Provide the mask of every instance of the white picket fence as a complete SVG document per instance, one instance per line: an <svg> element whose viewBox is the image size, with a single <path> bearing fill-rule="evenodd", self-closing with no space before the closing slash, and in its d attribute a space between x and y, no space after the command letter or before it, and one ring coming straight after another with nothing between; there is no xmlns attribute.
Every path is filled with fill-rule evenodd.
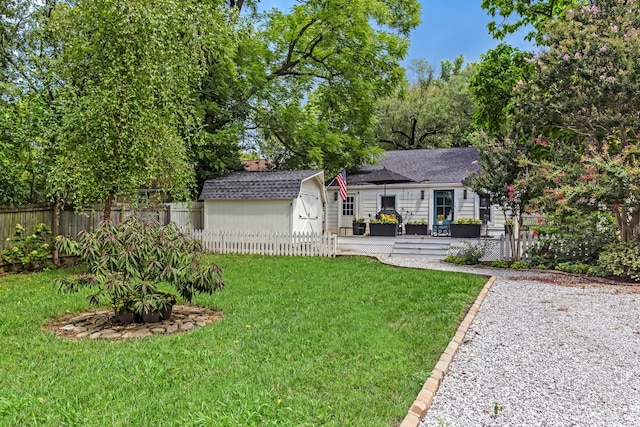
<svg viewBox="0 0 640 427"><path fill-rule="evenodd" d="M332 234L306 233L301 232L291 233L246 232L231 232L199 229L191 231L191 235L195 238L201 240L206 251L224 254L231 253L244 254L303 256L317 256L332 257L336 255L337 249L337 243L336 236Z"/></svg>
<svg viewBox="0 0 640 427"><path fill-rule="evenodd" d="M520 255L521 259L528 259L529 257L527 250L539 244L539 238L535 236L531 232L527 231L521 232L519 237L516 241L516 245L520 245ZM501 252L500 255L500 259L506 260L511 259L512 256L510 243L507 236L502 235L500 239L500 248Z"/></svg>

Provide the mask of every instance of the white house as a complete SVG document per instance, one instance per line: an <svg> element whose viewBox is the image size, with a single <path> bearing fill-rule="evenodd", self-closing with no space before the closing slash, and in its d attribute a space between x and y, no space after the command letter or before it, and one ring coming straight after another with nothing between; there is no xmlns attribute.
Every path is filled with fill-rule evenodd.
<svg viewBox="0 0 640 427"><path fill-rule="evenodd" d="M440 214L445 217L445 223L462 218L484 219L486 223L485 233L497 236L504 232L504 216L499 207L492 206L488 198L481 197L463 184L465 178L480 168L477 164L478 152L476 148L446 148L397 151L387 151L379 160L379 164L365 166L347 175L347 199L343 202L338 194L337 184L333 184L327 188L329 200L327 204L327 228L331 233L348 233L354 218L363 218L368 220L383 210L395 210L401 215L404 223L413 220L427 220L430 229L436 221L436 216ZM390 181L385 184L371 177L379 175L382 168L403 176L394 182Z"/></svg>
<svg viewBox="0 0 640 427"><path fill-rule="evenodd" d="M295 170L286 171L234 172L219 178L208 180L204 183L199 199L204 202L204 230L278 232L309 232L322 233L325 227L323 206L326 202L326 195L324 185L324 172L320 170Z"/></svg>

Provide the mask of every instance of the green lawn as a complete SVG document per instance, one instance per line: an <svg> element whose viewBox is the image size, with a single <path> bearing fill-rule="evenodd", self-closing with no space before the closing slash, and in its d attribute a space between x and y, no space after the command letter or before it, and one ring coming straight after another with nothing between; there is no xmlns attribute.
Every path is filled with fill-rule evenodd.
<svg viewBox="0 0 640 427"><path fill-rule="evenodd" d="M156 425L223 426L391 426L402 420L472 301L486 281L481 276L396 268L360 257L308 258L240 256L217 256L211 258L224 267L225 290L212 296L197 297L196 304L223 310L225 320L189 333L117 342L58 339L41 328L50 319L66 312L78 312L88 309L84 294L64 295L53 293L52 278L70 274L70 270L0 277L0 426L151 426Z"/></svg>

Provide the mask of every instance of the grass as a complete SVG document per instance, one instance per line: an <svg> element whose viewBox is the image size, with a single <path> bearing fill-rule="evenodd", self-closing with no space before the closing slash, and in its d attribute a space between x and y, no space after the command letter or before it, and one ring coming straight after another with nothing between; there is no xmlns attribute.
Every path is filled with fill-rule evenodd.
<svg viewBox="0 0 640 427"><path fill-rule="evenodd" d="M224 267L225 290L212 296L199 296L195 303L223 310L224 321L184 334L114 342L85 340L70 341L57 338L41 328L47 321L63 313L87 310L86 294L62 295L53 292L52 279L72 273L68 270L0 277L0 426L123 426L180 425L190 426L391 426L400 422L454 333L468 306L486 281L471 275L394 268L366 258L344 257L331 259L239 256L216 256L211 259Z"/></svg>

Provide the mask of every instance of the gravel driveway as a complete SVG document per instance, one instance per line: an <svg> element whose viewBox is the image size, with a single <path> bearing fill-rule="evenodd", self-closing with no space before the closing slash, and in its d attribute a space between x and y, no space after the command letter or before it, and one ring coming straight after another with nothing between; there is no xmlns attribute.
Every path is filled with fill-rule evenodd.
<svg viewBox="0 0 640 427"><path fill-rule="evenodd" d="M542 272L499 270L465 267L415 258L395 258L383 257L382 262L401 266L481 273L497 277L440 387L426 417L419 426L640 426L640 286L604 285L567 275Z"/></svg>

